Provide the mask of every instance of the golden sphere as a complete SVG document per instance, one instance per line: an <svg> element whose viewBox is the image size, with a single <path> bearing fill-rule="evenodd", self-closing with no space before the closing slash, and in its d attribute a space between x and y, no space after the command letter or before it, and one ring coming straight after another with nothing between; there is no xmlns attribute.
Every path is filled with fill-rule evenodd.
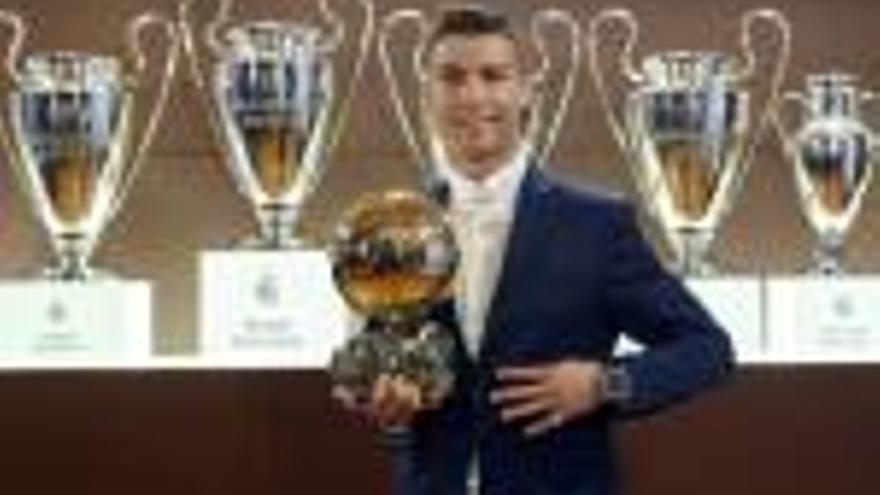
<svg viewBox="0 0 880 495"><path fill-rule="evenodd" d="M458 252L451 229L445 220L443 212L433 203L419 193L403 190L393 190L364 195L346 212L335 233L331 248L334 280L342 295L352 307L363 315L382 318L404 318L424 310L447 293L458 262Z"/></svg>

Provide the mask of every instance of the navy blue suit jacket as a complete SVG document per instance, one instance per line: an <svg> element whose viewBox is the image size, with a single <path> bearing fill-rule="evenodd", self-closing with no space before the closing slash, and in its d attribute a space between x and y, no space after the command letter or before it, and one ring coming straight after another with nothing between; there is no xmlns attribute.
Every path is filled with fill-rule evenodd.
<svg viewBox="0 0 880 495"><path fill-rule="evenodd" d="M489 314L479 358L470 358L459 339L455 362L457 379L455 391L438 410L421 413L414 422L408 442L397 444L395 477L399 495L464 495L472 449L478 448L483 495L611 495L619 493L610 425L615 418L641 415L681 400L718 381L731 369L732 355L729 338L675 278L666 273L639 232L632 209L622 201L593 192L577 190L553 179L532 166L522 182L505 260ZM527 438L521 433L522 425L502 425L497 408L489 404L489 392L495 384L492 371L503 365L541 363L570 357L611 362L614 345L621 332L646 345L647 351L622 363L632 379L632 398L576 419L537 437ZM451 326L455 325L452 302L438 306L435 317Z"/></svg>

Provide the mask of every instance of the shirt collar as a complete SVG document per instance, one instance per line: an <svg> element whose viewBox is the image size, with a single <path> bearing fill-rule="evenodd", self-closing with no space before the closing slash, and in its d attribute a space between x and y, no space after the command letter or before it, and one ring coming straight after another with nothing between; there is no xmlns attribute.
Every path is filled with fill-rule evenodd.
<svg viewBox="0 0 880 495"><path fill-rule="evenodd" d="M530 147L523 144L509 161L494 172L480 180L475 180L462 173L445 156L438 160L438 172L450 187L451 199L451 205L454 209L463 208L483 208L502 209L506 212L512 212L519 187L527 170Z"/></svg>

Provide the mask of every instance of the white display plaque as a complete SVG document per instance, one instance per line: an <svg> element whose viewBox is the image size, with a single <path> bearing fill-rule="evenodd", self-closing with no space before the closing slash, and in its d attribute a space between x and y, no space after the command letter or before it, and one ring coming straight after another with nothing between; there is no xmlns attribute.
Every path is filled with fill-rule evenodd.
<svg viewBox="0 0 880 495"><path fill-rule="evenodd" d="M718 322L728 333L733 344L738 362L746 362L760 360L767 346L764 330L762 298L762 281L758 277L743 275L729 275L713 277L692 278L686 280L686 285Z"/></svg>
<svg viewBox="0 0 880 495"><path fill-rule="evenodd" d="M322 250L291 249L280 251L214 251L202 253L200 285L200 354L213 358L250 360L264 358L270 361L289 360L291 366L297 368L323 368L328 364L333 350L344 342L349 312L334 286L328 257Z"/></svg>
<svg viewBox="0 0 880 495"><path fill-rule="evenodd" d="M770 351L768 357L778 361L817 362L867 362L880 361L880 276L812 276L778 277L767 279L768 334L770 339Z"/></svg>
<svg viewBox="0 0 880 495"><path fill-rule="evenodd" d="M44 280L0 282L0 360L7 364L47 361L141 361L149 357L151 350L151 286L145 281L107 279L69 282Z"/></svg>

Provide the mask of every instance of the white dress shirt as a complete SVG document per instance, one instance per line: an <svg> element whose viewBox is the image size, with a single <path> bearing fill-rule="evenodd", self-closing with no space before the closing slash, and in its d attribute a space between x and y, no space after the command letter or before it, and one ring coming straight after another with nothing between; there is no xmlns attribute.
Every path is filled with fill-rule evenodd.
<svg viewBox="0 0 880 495"><path fill-rule="evenodd" d="M527 149L521 149L510 162L480 181L476 181L464 175L449 162L441 161L438 170L450 187L450 219L461 254L461 262L456 278L455 290L456 310L464 342L472 357L477 356L484 333L490 304L496 288L507 246L508 237L513 220L517 195L521 181L527 169Z"/></svg>
<svg viewBox="0 0 880 495"><path fill-rule="evenodd" d="M434 141L432 148L433 155L437 160L437 171L450 187L450 219L461 255L461 262L456 275L455 288L456 313L465 346L472 357L476 360L485 331L487 317L506 253L510 230L514 219L516 202L521 183L528 167L528 158L532 148L525 142L510 161L488 176L479 181L474 180L461 173L457 167L447 159L440 144ZM466 487L468 495L479 495L481 489L478 462L479 453L475 450L471 455Z"/></svg>

